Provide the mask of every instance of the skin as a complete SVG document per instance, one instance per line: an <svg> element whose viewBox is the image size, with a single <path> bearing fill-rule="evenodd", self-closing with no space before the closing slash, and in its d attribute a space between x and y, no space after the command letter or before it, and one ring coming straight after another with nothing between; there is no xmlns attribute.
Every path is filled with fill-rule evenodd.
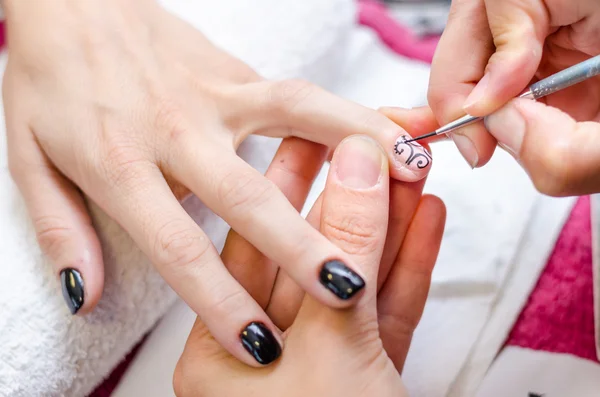
<svg viewBox="0 0 600 397"><path fill-rule="evenodd" d="M9 58L3 86L10 170L25 199L42 248L59 273L66 268L75 268L83 276L85 299L79 314L86 314L97 304L103 289L103 265L100 245L86 207L84 196L97 204L124 228L176 292L199 315L215 338L231 353L249 365L258 365L239 348L238 330L254 320L269 323L267 314L227 269L209 239L178 202L192 192L266 256L280 264L292 281L322 304L335 308L346 308L359 302L361 294L343 302L318 282L319 269L328 259L337 258L360 274L361 270L353 258L304 221L276 185L241 160L234 151L250 133L279 137L295 136L333 148L350 134L366 134L377 140L385 150L392 178L413 182L424 178L430 169L410 167L394 155L394 142L407 132L379 112L340 99L304 81L266 81L242 62L212 45L203 35L150 0L65 0L58 2L40 2L36 0L5 0L3 4L7 19Z"/></svg>
<svg viewBox="0 0 600 397"><path fill-rule="evenodd" d="M520 94L531 82L548 76L600 53L600 2L593 0L453 0L450 19L433 62L429 93L430 104L439 123L446 123L466 112L476 116L485 116L499 110L487 119L485 125L471 126L455 133L454 139L466 160L474 166L482 166L491 158L497 142L518 160L541 192L556 196L589 194L600 191L600 88L600 78L595 78L546 98L539 103L523 100L510 100Z"/></svg>
<svg viewBox="0 0 600 397"><path fill-rule="evenodd" d="M431 273L439 250L445 221L445 207L437 197L422 195L423 182L410 184L390 180L382 149L373 141L365 142L365 137L350 137L336 149L325 190L307 219L330 240L354 258L366 276L367 284L364 298L359 305L343 311L328 308L290 285L283 272L234 232L229 236L223 255L224 261L284 332L282 336L285 344L283 355L273 365L260 369L250 368L237 361L213 340L200 319L196 321L174 375L174 388L177 396L307 396L405 396L406 392L400 377L413 332L421 316L429 289ZM292 202L301 203L316 172L294 161L295 155L313 144L296 140L288 140L283 143L267 175L276 183L282 182L278 164L287 164L288 170L298 177L296 187L284 190ZM345 156L356 157L348 145L366 145L380 172L376 186L359 185L342 170ZM366 159L354 170L367 167Z"/></svg>

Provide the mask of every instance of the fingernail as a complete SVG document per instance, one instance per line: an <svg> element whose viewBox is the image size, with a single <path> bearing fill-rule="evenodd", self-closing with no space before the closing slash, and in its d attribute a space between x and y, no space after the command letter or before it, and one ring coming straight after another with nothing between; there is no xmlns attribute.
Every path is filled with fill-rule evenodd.
<svg viewBox="0 0 600 397"><path fill-rule="evenodd" d="M343 141L338 149L336 157L336 174L339 181L345 186L352 189L365 189L373 187L380 181L384 160L384 156L382 150L376 142L370 138L361 136L352 136Z"/></svg>
<svg viewBox="0 0 600 397"><path fill-rule="evenodd" d="M84 283L80 273L74 269L68 268L61 271L60 275L62 288L62 293L65 301L70 311L74 316L84 304Z"/></svg>
<svg viewBox="0 0 600 397"><path fill-rule="evenodd" d="M364 280L356 273L349 268L342 262L338 260L333 260L327 262L324 264L320 273L320 280L323 285L339 298L343 300L347 300L351 298L362 289L364 288L365 284Z"/></svg>
<svg viewBox="0 0 600 397"><path fill-rule="evenodd" d="M470 109L481 101L484 97L486 93L489 84L490 78L489 73L486 73L482 79L478 83L470 94L467 98L463 108L468 114Z"/></svg>
<svg viewBox="0 0 600 397"><path fill-rule="evenodd" d="M271 363L280 357L282 350L280 344L269 329L262 322L252 322L244 328L240 335L241 340L244 347L254 358L259 364L266 365Z"/></svg>
<svg viewBox="0 0 600 397"><path fill-rule="evenodd" d="M526 124L521 114L512 102L499 110L491 115L485 118L485 125L488 130L498 141L501 147L510 152L515 156L518 156L523 142L526 128Z"/></svg>
<svg viewBox="0 0 600 397"><path fill-rule="evenodd" d="M414 175L421 176L425 175L432 162L432 157L428 150L426 149L417 142L405 142L412 138L407 135L403 135L398 138L394 147L394 152L397 160L401 166L410 170Z"/></svg>
<svg viewBox="0 0 600 397"><path fill-rule="evenodd" d="M475 146L470 138L465 135L455 133L452 134L452 138L459 151L464 158L472 169L476 168L479 162L479 158L478 153Z"/></svg>

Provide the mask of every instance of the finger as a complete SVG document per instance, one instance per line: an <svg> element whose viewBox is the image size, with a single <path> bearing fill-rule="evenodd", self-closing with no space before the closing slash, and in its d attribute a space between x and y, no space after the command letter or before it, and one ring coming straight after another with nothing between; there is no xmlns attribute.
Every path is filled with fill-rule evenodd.
<svg viewBox="0 0 600 397"><path fill-rule="evenodd" d="M406 236L407 231L420 201L425 183L425 180L414 183L406 183L398 181L390 181L390 204L388 228L382 257L379 270L378 283L378 288L381 288L389 273L398 254L400 247Z"/></svg>
<svg viewBox="0 0 600 397"><path fill-rule="evenodd" d="M412 136L417 137L437 130L440 126L436 119L434 114L429 106L408 109L395 107L381 107L378 111L403 128ZM431 143L448 139L447 135L439 135L434 137L421 140L420 142Z"/></svg>
<svg viewBox="0 0 600 397"><path fill-rule="evenodd" d="M32 133L27 130L17 130L9 126L13 130L9 135L10 148L9 159L11 172L24 198L37 235L37 239L44 254L48 257L61 281L63 296L71 314L87 314L93 309L101 297L104 283L104 271L101 248L83 198L75 186L60 173L49 161L39 147Z"/></svg>
<svg viewBox="0 0 600 397"><path fill-rule="evenodd" d="M406 183L398 181L390 181L390 210L387 235L379 270L378 283L378 290L382 287L394 262L421 197L425 181L424 179L416 183ZM438 128L437 122L429 106L412 109L392 108L382 108L378 110L411 133L411 135L418 136L434 130Z"/></svg>
<svg viewBox="0 0 600 397"><path fill-rule="evenodd" d="M375 141L363 136L357 136L346 139L337 150L332 163L332 170L329 174L321 209L320 230L329 240L350 255L361 267L368 281L377 280L378 266L373 266L373 263L379 263L384 245L386 229L381 225L387 225L389 210L389 183L387 165L382 163L383 159L380 147ZM330 271L326 273L327 279L335 280L337 275L334 265ZM373 296L376 286L376 282L367 287L367 294ZM353 287L348 285L349 290Z"/></svg>
<svg viewBox="0 0 600 397"><path fill-rule="evenodd" d="M314 180L322 167L327 153L327 147L296 138L286 138L281 144L264 176L273 182L281 191L298 212L301 210ZM279 267L233 230L229 234L227 241L221 255L223 262L230 272L264 309L268 305L274 286ZM267 313L274 320L271 314ZM278 325L277 321L273 322Z"/></svg>
<svg viewBox="0 0 600 397"><path fill-rule="evenodd" d="M270 301L266 311L269 316L272 320L281 330L285 330L291 326L295 319L300 309L305 293L297 283L281 268L277 275ZM321 193L311 209L306 219L309 224L318 230L321 217L321 212L323 196Z"/></svg>
<svg viewBox="0 0 600 397"><path fill-rule="evenodd" d="M429 103L438 121L442 125L464 116L465 112L463 108L467 97L484 74L485 67L494 49L483 0L456 0L452 2L450 17L446 28L438 46L432 65L428 95ZM492 157L496 144L495 140L486 132L482 125L476 124L461 129L455 132L452 137L462 155L470 166L474 168L485 165Z"/></svg>
<svg viewBox="0 0 600 397"><path fill-rule="evenodd" d="M158 168L152 163L141 161L135 162L129 161L127 167L120 170L118 183L111 182L101 202L109 214L120 222L137 244L152 261L161 275L200 318L215 339L235 357L249 365L256 366L269 364L280 356L282 343L279 333L263 310L230 274L221 261L217 251L205 234L183 209L173 194Z"/></svg>
<svg viewBox="0 0 600 397"><path fill-rule="evenodd" d="M413 332L421 318L429 289L431 276L439 251L444 228L446 213L444 203L435 196L424 196L421 201L416 212L414 219L410 225L399 254L395 261L384 285L378 296L378 315L381 336L385 350L397 369L401 372L408 352Z"/></svg>
<svg viewBox="0 0 600 397"><path fill-rule="evenodd" d="M361 266L367 281L365 297L354 309L343 311L336 311L319 304L309 297L305 298L293 326L299 328L297 333L290 335L288 342L293 350L309 342L318 340L320 350L331 350L322 353L336 358L339 349L353 350L344 357L351 356L359 362L368 359L365 354L370 356L373 349L365 348L365 344L378 340L376 305L378 265L380 261L384 245L388 219L389 179L384 153L372 139L362 136L356 136L345 139L335 152L324 193L321 214L321 232L334 243L350 255ZM338 271L336 263L332 263L323 275L325 279L337 284L338 288L351 290L353 286L343 272Z"/></svg>
<svg viewBox="0 0 600 397"><path fill-rule="evenodd" d="M304 290L328 306L339 308L348 307L356 303L364 286L363 279L357 267L347 255L306 222L275 185L233 153L216 150L205 142L198 142L196 136L188 135L187 142L182 141L182 145L178 148L174 144L172 148L178 152L172 154L177 161L169 160L169 167L174 176L189 188L210 208L225 220L236 231L269 258L280 265ZM344 262L348 273L353 274L358 283L353 294L341 294L328 283L318 278L323 267L333 260Z"/></svg>
<svg viewBox="0 0 600 397"><path fill-rule="evenodd" d="M266 135L278 134L282 131L287 131L304 139L320 143L334 149L345 137L360 134L369 136L378 141L388 155L391 176L396 179L406 181L416 181L424 178L429 172L431 165L431 156L421 145L415 145L413 151L398 151L395 146L410 136L404 130L377 111L338 97L310 83L298 81L282 81L278 82L266 82L245 86L238 96L247 103L255 103L254 107L246 107L256 121L246 133L257 132ZM255 98L265 98L261 101Z"/></svg>
<svg viewBox="0 0 600 397"><path fill-rule="evenodd" d="M506 1L486 0L485 4L489 23L496 49L487 64L485 74L465 102L465 112L475 116L485 116L496 110L512 98L518 96L529 84L534 77L542 57L544 41L550 32L550 23L548 10L543 1L539 0Z"/></svg>
<svg viewBox="0 0 600 397"><path fill-rule="evenodd" d="M530 100L516 99L486 119L487 128L498 139L502 146L520 162L528 173L539 191L554 196L581 195L600 192L600 146L598 139L600 135L600 123L586 122L579 123L562 111Z"/></svg>

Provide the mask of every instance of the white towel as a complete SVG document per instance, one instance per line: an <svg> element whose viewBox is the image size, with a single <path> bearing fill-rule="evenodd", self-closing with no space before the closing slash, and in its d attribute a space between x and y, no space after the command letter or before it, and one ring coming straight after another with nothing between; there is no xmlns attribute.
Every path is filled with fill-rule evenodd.
<svg viewBox="0 0 600 397"><path fill-rule="evenodd" d="M103 298L94 312L84 318L71 316L62 300L59 283L51 267L41 256L23 202L9 176L7 168L5 132L3 126L0 135L0 279L2 283L0 290L0 396L84 396L92 390L172 305L176 297L125 233L96 207L91 207L103 242L106 266L106 280ZM247 62L265 76L271 78L296 77L310 79L329 88L335 83L345 36L354 21L354 0L194 0L164 0L167 7L198 27L219 45ZM217 244L222 244L227 226L208 212L195 198L185 202L185 207ZM275 148L274 140L254 140L240 150L256 167L265 168ZM1 66L4 71L6 57L4 53Z"/></svg>

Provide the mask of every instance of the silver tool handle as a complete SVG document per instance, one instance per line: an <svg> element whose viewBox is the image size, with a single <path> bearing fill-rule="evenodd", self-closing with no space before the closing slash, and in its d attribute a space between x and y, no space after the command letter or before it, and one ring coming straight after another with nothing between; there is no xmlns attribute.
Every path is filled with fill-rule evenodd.
<svg viewBox="0 0 600 397"><path fill-rule="evenodd" d="M594 76L600 75L600 56L597 56L588 60L557 73L530 86L530 90L533 95L534 99L539 99L584 81Z"/></svg>

